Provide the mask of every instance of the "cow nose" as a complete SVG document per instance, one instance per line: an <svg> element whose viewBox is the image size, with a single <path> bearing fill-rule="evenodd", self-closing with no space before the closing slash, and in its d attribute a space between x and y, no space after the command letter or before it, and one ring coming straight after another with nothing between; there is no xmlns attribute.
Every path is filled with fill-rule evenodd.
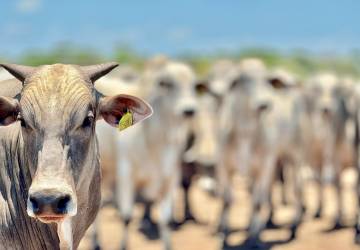
<svg viewBox="0 0 360 250"><path fill-rule="evenodd" d="M29 198L30 204L31 202L32 209L35 215L44 215L42 214L51 215L60 215L67 214L68 212L68 208L71 201L71 197L69 194L65 194L60 192L37 192L30 195Z"/></svg>
<svg viewBox="0 0 360 250"><path fill-rule="evenodd" d="M193 117L195 114L195 110L193 109L187 109L183 111L183 116L189 118Z"/></svg>

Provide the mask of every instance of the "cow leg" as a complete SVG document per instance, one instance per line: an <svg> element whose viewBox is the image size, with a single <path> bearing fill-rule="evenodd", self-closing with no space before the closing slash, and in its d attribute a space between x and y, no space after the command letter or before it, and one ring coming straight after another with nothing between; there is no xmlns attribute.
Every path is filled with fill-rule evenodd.
<svg viewBox="0 0 360 250"><path fill-rule="evenodd" d="M175 185L170 185L169 189L165 195L160 202L160 209L159 222L160 236L163 243L163 249L165 250L169 250L172 248L171 245L171 236L170 229L169 225L172 217L173 203L173 191L175 191Z"/></svg>
<svg viewBox="0 0 360 250"><path fill-rule="evenodd" d="M192 179L195 174L195 166L192 164L183 164L182 184L182 185L184 192L184 222L189 221L196 221L196 220L192 213L190 205L190 198L189 191L192 183Z"/></svg>
<svg viewBox="0 0 360 250"><path fill-rule="evenodd" d="M355 231L355 243L359 245L360 245L360 158L360 129L360 120L359 111L357 111L355 118L355 138L354 142L355 156L355 160L354 165L356 166L358 175L356 189L356 193L358 201L357 208L356 216Z"/></svg>
<svg viewBox="0 0 360 250"><path fill-rule="evenodd" d="M98 228L99 221L99 217L97 217L94 222L92 226L91 227L91 235L92 245L92 249L96 250L100 250L101 249L98 235L98 231L99 227Z"/></svg>
<svg viewBox="0 0 360 250"><path fill-rule="evenodd" d="M291 233L290 235L290 239L292 239L296 238L296 233L299 226L301 224L305 209L304 210L303 199L303 187L302 176L299 174L295 174L294 178L295 184L294 188L295 196L295 208L296 210L294 220L290 228ZM299 173L300 168L301 167L297 166L298 167L296 172Z"/></svg>
<svg viewBox="0 0 360 250"><path fill-rule="evenodd" d="M356 219L355 228L355 243L359 245L360 245L360 176L358 176L357 184L356 191L357 196L358 200L358 206L356 215L357 215ZM359 175L360 171L358 171L358 175Z"/></svg>
<svg viewBox="0 0 360 250"><path fill-rule="evenodd" d="M229 211L232 201L231 180L230 176L231 176L230 170L226 167L226 165L219 164L217 167L217 175L219 186L219 190L222 200L223 204L222 209L220 214L220 218L218 228L218 232L222 233L224 236L225 241L226 237L229 232L229 228L228 221Z"/></svg>
<svg viewBox="0 0 360 250"><path fill-rule="evenodd" d="M281 166L281 168L279 170L279 180L281 184L281 202L284 206L288 205L287 194L287 189L285 179L285 170L286 172L285 166Z"/></svg>
<svg viewBox="0 0 360 250"><path fill-rule="evenodd" d="M141 221L140 230L141 231L146 234L152 233L156 233L157 235L157 227L156 223L152 220L151 214L151 210L153 203L154 202L149 201L145 201L144 204L144 213Z"/></svg>
<svg viewBox="0 0 360 250"><path fill-rule="evenodd" d="M324 184L321 178L322 177L320 177L317 182L318 196L318 204L314 217L317 218L321 218L322 214L323 206L323 197L324 199L323 190L323 184Z"/></svg>
<svg viewBox="0 0 360 250"><path fill-rule="evenodd" d="M123 228L121 244L120 248L121 250L125 250L128 249L128 239L129 235L128 237L129 231L129 225L131 221L131 220L130 216L129 218L123 218Z"/></svg>
<svg viewBox="0 0 360 250"><path fill-rule="evenodd" d="M218 232L223 233L225 236L225 238L228 234L230 230L229 229L228 220L230 207L232 203L232 197L231 188L228 186L227 186L224 191L223 197L223 205L220 217L220 220L218 228Z"/></svg>
<svg viewBox="0 0 360 250"><path fill-rule="evenodd" d="M265 226L265 223L268 219L270 214L268 213L264 222L261 218L261 214L260 213L262 208L268 207L271 201L270 199L271 185L273 181L274 175L275 165L275 160L274 155L268 155L265 159L264 167L260 177L254 186L253 193L253 214L250 223L247 242L253 245L258 246L261 242L259 237L261 232Z"/></svg>
<svg viewBox="0 0 360 250"><path fill-rule="evenodd" d="M336 195L337 209L336 216L334 222L334 226L333 224L332 230L340 229L344 226L342 224L342 220L343 214L342 216L343 211L342 207L342 194L343 194L340 183L340 174L336 174L335 179L335 187Z"/></svg>
<svg viewBox="0 0 360 250"><path fill-rule="evenodd" d="M163 249L166 250L170 250L171 248L171 239L169 223L170 221L172 212L170 211L172 210L171 199L167 198L163 201L162 200L161 209L161 213L159 221L160 233L161 238L163 243Z"/></svg>
<svg viewBox="0 0 360 250"><path fill-rule="evenodd" d="M129 225L131 221L132 217L132 213L134 206L135 198L135 194L134 181L131 170L131 165L127 158L124 158L120 161L118 161L117 176L118 183L117 188L118 188L117 193L119 196L118 201L120 216L123 222L123 228L121 244L120 249L122 250L126 250L128 245L128 235Z"/></svg>
<svg viewBox="0 0 360 250"><path fill-rule="evenodd" d="M274 223L273 219L274 215L274 205L272 201L272 192L270 192L269 195L269 201L270 199L269 206L269 216L267 222L265 223L265 227L269 229L274 229L279 227Z"/></svg>

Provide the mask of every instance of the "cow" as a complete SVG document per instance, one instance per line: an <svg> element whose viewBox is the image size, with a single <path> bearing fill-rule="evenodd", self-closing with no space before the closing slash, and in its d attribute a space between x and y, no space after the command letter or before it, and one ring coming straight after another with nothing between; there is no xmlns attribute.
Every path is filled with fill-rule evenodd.
<svg viewBox="0 0 360 250"><path fill-rule="evenodd" d="M145 210L141 225L142 231L154 228L155 223L151 216L151 209L154 203L158 203L160 210L158 220L160 235L166 250L171 248L169 223L173 217L173 208L176 190L179 184L181 155L185 146L186 137L190 122L197 112L196 85L196 77L192 69L184 63L170 60L165 58L157 58L148 64L141 77L139 86L142 97L149 102L154 109L154 117L115 137L115 152L120 152L124 154L117 154L115 159L117 171L116 179L117 185L117 202L124 227L121 243L121 248L125 250L128 246L128 226L132 219L133 208L136 198L140 198L145 205Z"/></svg>
<svg viewBox="0 0 360 250"><path fill-rule="evenodd" d="M115 147L115 139L117 131L109 129L105 121L99 121L97 125L96 132L98 134L102 169L102 187L103 201L104 205L111 203L115 205L115 195L114 191L116 188L116 165L115 160L116 156ZM142 96L140 81L140 73L136 72L133 68L128 65L121 65L107 75L96 81L95 88L105 96L111 96L115 94L125 94L138 96Z"/></svg>
<svg viewBox="0 0 360 250"><path fill-rule="evenodd" d="M354 158L353 138L347 131L347 124L352 122L351 114L348 103L351 91L350 85L344 83L344 81L334 74L329 72L323 72L315 75L310 78L305 85L308 107L308 111L310 115L311 134L309 147L309 161L311 166L314 170L318 181L319 201L315 216L317 218L321 216L323 205L323 193L322 195L323 186L327 183L334 184L336 191L336 196L337 210L332 229L342 228L342 193L340 185L340 177L344 168L353 166L354 162Z"/></svg>
<svg viewBox="0 0 360 250"><path fill-rule="evenodd" d="M33 67L11 64L0 65L18 80L2 83L0 93L0 165L0 240L2 249L76 249L86 230L96 217L100 204L100 187L101 175L98 144L95 132L96 121L102 118L111 126L117 127L124 114L131 112L133 116L132 125L152 115L152 109L146 102L133 96L121 95L106 97L97 92L93 85L95 81L109 72L119 64L116 63L107 63L98 65L86 66L56 64ZM17 85L17 91L12 87Z"/></svg>
<svg viewBox="0 0 360 250"><path fill-rule="evenodd" d="M359 210L360 204L360 150L360 97L360 85L358 82L353 88L352 102L353 110L353 115L355 124L354 145L354 159L355 165L358 175L357 181L356 184L356 191L358 202L358 207L356 213L356 219L354 227L355 231L355 243L359 245L360 245L360 208Z"/></svg>
<svg viewBox="0 0 360 250"><path fill-rule="evenodd" d="M228 211L232 201L231 178L237 171L244 175L249 175L251 179L252 206L253 210L249 226L247 243L258 245L260 241L259 236L271 216L271 210L267 213L265 221L260 218L260 209L271 205L271 191L277 167L285 163L294 166L295 169L304 164L305 155L302 151L302 146L306 139L302 137L302 131L306 129L306 114L303 99L296 89L283 87L287 85L280 79L270 77L265 66L257 59L246 59L240 63L237 74L231 84L231 90L225 99L220 112L220 150L217 171L217 175L220 189L219 190L223 200L223 208L220 219L219 229L223 232L225 243L228 232ZM294 220L291 226L291 238L294 238L302 217L303 211L301 202L296 202L296 212ZM296 196L301 197L301 183L296 185ZM301 178L296 178L296 182L300 182Z"/></svg>
<svg viewBox="0 0 360 250"><path fill-rule="evenodd" d="M181 222L191 221L198 222L190 208L189 192L195 176L200 176L200 185L207 191L212 194L216 194L216 182L214 178L215 172L215 164L217 164L218 142L218 131L219 133L218 122L220 107L229 90L233 73L236 64L230 60L224 59L219 59L211 67L205 78L199 80L197 86L197 91L199 92L198 103L198 111L191 124L190 132L188 136L187 145L182 160L182 177L181 182L184 193L184 220Z"/></svg>

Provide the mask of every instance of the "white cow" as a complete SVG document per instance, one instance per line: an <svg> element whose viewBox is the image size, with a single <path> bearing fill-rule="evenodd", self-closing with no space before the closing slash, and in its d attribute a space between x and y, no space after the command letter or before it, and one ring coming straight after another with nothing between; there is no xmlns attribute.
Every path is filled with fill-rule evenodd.
<svg viewBox="0 0 360 250"><path fill-rule="evenodd" d="M305 86L308 100L308 109L310 114L311 136L311 142L309 145L309 157L311 166L313 167L318 177L320 198L318 208L315 217L321 217L323 199L322 191L324 183L329 183L334 184L337 192L337 212L333 229L341 227L342 213L341 199L342 195L340 184L340 177L342 170L346 167L353 166L354 155L353 148L353 136L349 135L347 130L348 124L352 122L348 102L352 89L348 81L344 81L332 73L319 73L308 80Z"/></svg>
<svg viewBox="0 0 360 250"><path fill-rule="evenodd" d="M264 65L259 60L253 59L242 60L232 83L231 91L225 99L221 111L220 126L221 132L220 143L221 147L219 163L217 168L221 194L223 198L224 204L219 227L226 235L228 227L228 210L232 202L231 179L234 173L238 171L243 174L250 175L252 183L251 189L253 202L253 213L250 221L249 232L249 242L257 244L259 240L259 234L266 224L267 219L262 220L260 216L261 208L271 205L271 189L277 167L282 164L291 164L296 168L302 165L305 157L302 148L303 141L302 132L306 123L305 118L306 114L301 96L296 88L283 88L287 85L279 78L270 78ZM296 216L291 228L291 237L295 237L296 230L301 220L302 214L301 202L296 202ZM297 196L301 197L300 185L296 185ZM295 181L301 181L299 177Z"/></svg>
<svg viewBox="0 0 360 250"><path fill-rule="evenodd" d="M172 217L173 202L180 175L180 157L184 148L187 130L190 124L189 122L197 110L196 90L195 86L196 80L195 75L191 68L183 63L162 59L150 63L141 78L139 95L154 105L154 117L146 121L143 126L135 126L127 133L115 135L115 150L117 169L117 198L120 214L124 222L124 233L122 239L122 249L127 248L128 226L131 220L136 196L141 196L146 203L145 214L143 220L144 227L154 224L150 216L151 205L155 202L159 204L160 212L158 220L161 237L164 243L164 249L171 249L170 234L168 225ZM116 152L129 152L125 158Z"/></svg>

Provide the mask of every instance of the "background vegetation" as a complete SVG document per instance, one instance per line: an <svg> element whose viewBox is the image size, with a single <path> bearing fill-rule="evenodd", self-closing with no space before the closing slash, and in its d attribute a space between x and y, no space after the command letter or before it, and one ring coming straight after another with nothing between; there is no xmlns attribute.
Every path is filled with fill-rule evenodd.
<svg viewBox="0 0 360 250"><path fill-rule="evenodd" d="M176 58L190 63L200 75L205 74L212 62L218 59L225 58L229 58L236 61L246 57L256 57L260 58L270 67L284 67L298 75L300 77L304 77L316 71L324 71L329 70L334 71L342 75L351 75L355 77L360 77L360 50L355 50L347 54L319 54L311 53L305 50L296 50L285 53L271 49L259 48L249 48L235 51L216 51L210 54L206 54L187 52L174 56ZM111 53L107 54L101 53L91 48L82 48L71 44L63 43L49 50L33 50L26 52L15 58L4 58L0 56L4 60L35 66L43 64L62 63L70 63L83 65L88 64L97 63L109 60L114 60L123 63L129 64L139 68L143 67L144 63L151 56L140 53L129 46L123 45L116 46Z"/></svg>

